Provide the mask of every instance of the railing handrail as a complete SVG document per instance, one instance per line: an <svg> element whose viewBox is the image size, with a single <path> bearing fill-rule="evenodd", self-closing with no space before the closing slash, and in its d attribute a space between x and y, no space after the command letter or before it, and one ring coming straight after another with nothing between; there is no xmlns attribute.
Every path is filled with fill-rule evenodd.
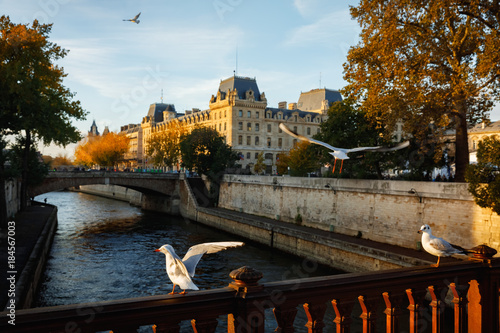
<svg viewBox="0 0 500 333"><path fill-rule="evenodd" d="M302 304L323 304L334 299L347 299L351 302L356 301L358 296L381 297L383 292L403 295L407 289L425 291L427 287L445 288L453 281L457 286L468 287L468 282L475 279L483 290L485 283L494 283L488 288L493 295L482 295L481 302L483 308L488 306L495 307L490 311L498 324L498 284L500 277L500 258L486 261L467 261L456 263L442 264L439 268L423 267L416 267L364 273L353 273L322 277L317 277L264 283L256 286L238 287L233 284L229 287L195 292L190 292L186 295L162 295L100 302L21 310L15 312L16 332L52 331L65 331L65 325L75 325L85 332L116 329L117 324L120 327L136 327L154 324L174 325L182 320L197 319L201 320L216 319L219 315L230 314L239 315L243 312L283 306L292 307ZM0 319L0 332L9 328L8 313L3 312ZM496 290L495 295L491 290Z"/></svg>

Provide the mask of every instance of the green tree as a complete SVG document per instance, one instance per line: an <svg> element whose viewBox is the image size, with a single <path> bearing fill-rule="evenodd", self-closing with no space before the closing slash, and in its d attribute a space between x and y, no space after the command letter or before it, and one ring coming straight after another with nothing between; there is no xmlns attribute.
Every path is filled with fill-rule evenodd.
<svg viewBox="0 0 500 333"><path fill-rule="evenodd" d="M74 94L62 85L63 79L66 75L61 67L57 66L54 62L64 57L68 52L47 39L52 27L52 24L41 24L35 20L31 26L12 23L8 16L1 16L0 21L0 116L1 129L0 135L23 133L22 177L21 190L21 209L26 207L28 176L29 178L29 158L34 142L39 140L45 144L55 143L64 146L72 142L77 142L80 138L79 132L71 123L72 119L80 120L85 118L86 113L82 109L79 101L73 101Z"/></svg>
<svg viewBox="0 0 500 333"><path fill-rule="evenodd" d="M468 189L473 196L475 201L480 207L492 209L496 214L500 215L500 140L495 137L488 137L478 143L477 158L477 164L473 164L469 165L466 175L466 179L469 184Z"/></svg>
<svg viewBox="0 0 500 333"><path fill-rule="evenodd" d="M216 130L210 127L196 127L188 134L182 135L180 144L182 160L182 165L188 169L193 170L200 174L206 175L209 179L218 181L223 172L226 168L234 166L235 162L239 159L236 152L234 152L230 146L225 143L225 138L219 134Z"/></svg>
<svg viewBox="0 0 500 333"><path fill-rule="evenodd" d="M150 156L150 159L155 166L171 166L175 164L179 161L181 156L180 143L180 137L186 133L186 127L174 122L167 130L155 133L151 136L147 143L146 153Z"/></svg>
<svg viewBox="0 0 500 333"><path fill-rule="evenodd" d="M321 131L313 137L316 139L328 143L334 147L353 148L362 146L367 147L383 145L387 145L391 143L389 140L385 140L381 135L381 130L376 127L366 118L366 114L349 99L333 103L328 112L328 119L320 125ZM382 171L388 168L395 167L395 156L399 156L404 161L407 159L400 153L382 153L360 152L349 154L350 159L343 161L342 174L336 174L342 177L353 178L382 178ZM329 150L323 147L315 145L315 149L321 152L321 162L332 164L333 157L329 154ZM335 164L338 171L341 165Z"/></svg>
<svg viewBox="0 0 500 333"><path fill-rule="evenodd" d="M372 121L385 129L388 137L396 121L403 120L405 131L418 139L425 137L429 125L433 124L439 130L455 128L455 146L456 180L463 181L469 158L467 135L468 126L486 117L494 102L500 100L500 72L499 3L486 0L430 1L417 0L401 1L379 1L361 0L358 6L350 8L352 17L358 20L362 30L360 43L350 49L344 68L348 85L342 90L343 94L360 102Z"/></svg>
<svg viewBox="0 0 500 333"><path fill-rule="evenodd" d="M266 166L266 165L264 162L264 153L262 152L260 152L257 157L257 160L254 166L254 172L257 174L262 174L264 170L265 172Z"/></svg>
<svg viewBox="0 0 500 333"><path fill-rule="evenodd" d="M206 175L210 181L210 189L211 199L216 203L218 199L220 184L224 171L228 168L234 166L236 161L239 160L238 154L228 145L225 142L225 138L220 135L218 131L210 127L196 127L188 134L182 135L180 144L182 160L182 165L188 169L193 170L200 174Z"/></svg>
<svg viewBox="0 0 500 333"><path fill-rule="evenodd" d="M288 153L288 165L290 168L290 176L301 177L307 176L307 174L316 170L317 170L319 165L318 158L313 147L309 142L303 141L298 141L294 146Z"/></svg>

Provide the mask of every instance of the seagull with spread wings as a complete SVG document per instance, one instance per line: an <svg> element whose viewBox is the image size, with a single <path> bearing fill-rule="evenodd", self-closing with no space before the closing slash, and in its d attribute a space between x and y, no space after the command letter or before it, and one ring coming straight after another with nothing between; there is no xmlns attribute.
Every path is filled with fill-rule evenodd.
<svg viewBox="0 0 500 333"><path fill-rule="evenodd" d="M284 123L280 123L279 128L286 133L300 140L305 141L319 145L323 146L331 150L330 154L335 158L335 161L333 171L334 173L337 159L340 159L342 162L340 170L340 174L342 171L343 161L349 158L348 154L350 153L363 151L374 152L387 152L402 149L409 146L409 141L403 142L393 147L378 146L372 147L360 147L348 149L346 148L337 148L330 145L324 142L303 136L293 131L287 127Z"/></svg>
<svg viewBox="0 0 500 333"><path fill-rule="evenodd" d="M141 12L139 12L134 18L130 19L123 19L123 21L130 21L134 23L139 24L140 22L140 20L138 19L141 14Z"/></svg>
<svg viewBox="0 0 500 333"><path fill-rule="evenodd" d="M176 294L175 289L177 285L184 290L179 294L186 294L185 289L200 290L193 282L191 277L194 277L196 267L201 258L205 254L215 253L232 247L244 246L243 242L228 241L226 242L220 242L204 243L193 246L187 251L182 261L171 245L166 244L155 250L155 252L161 252L165 254L166 260L166 272L173 284L173 291L169 294Z"/></svg>

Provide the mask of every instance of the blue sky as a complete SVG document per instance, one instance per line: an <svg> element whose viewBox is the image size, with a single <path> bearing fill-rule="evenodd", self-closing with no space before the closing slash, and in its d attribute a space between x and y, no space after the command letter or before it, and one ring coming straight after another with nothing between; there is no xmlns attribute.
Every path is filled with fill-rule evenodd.
<svg viewBox="0 0 500 333"><path fill-rule="evenodd" d="M183 1L161 0L17 0L0 0L1 14L8 15L14 23L31 23L33 19L54 24L50 37L51 41L68 50L68 55L58 62L68 75L64 84L71 90L89 113L87 120L73 123L86 135L94 119L101 132L105 126L116 132L122 125L141 122L151 103L160 102L162 89L164 103L174 104L178 112L194 108L207 109L210 97L216 93L220 80L230 77L236 69L238 75L256 78L260 91L265 93L269 107L277 107L279 101L296 102L301 92L320 87L339 89L344 86L343 67L349 47L357 43L360 27L349 15L349 5L357 5L357 0L340 1L322 0L189 0ZM141 11L139 24L123 21L134 16ZM496 108L491 117L494 121L500 118L500 109ZM46 154L55 154L55 149L39 147ZM66 152L72 157L72 146Z"/></svg>

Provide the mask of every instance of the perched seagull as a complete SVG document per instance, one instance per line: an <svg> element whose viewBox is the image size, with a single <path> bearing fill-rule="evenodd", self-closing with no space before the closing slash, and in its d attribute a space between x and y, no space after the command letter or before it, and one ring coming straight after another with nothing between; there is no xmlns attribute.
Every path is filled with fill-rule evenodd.
<svg viewBox="0 0 500 333"><path fill-rule="evenodd" d="M165 254L166 258L166 272L173 284L173 290L170 294L176 294L175 289L177 285L184 290L179 294L186 294L185 289L199 290L199 288L195 285L191 279L194 275L196 267L199 261L204 254L209 254L221 251L231 247L236 247L243 246L244 242L227 241L229 242L222 242L204 243L193 246L189 249L182 260L181 260L171 245L166 244L155 250L155 252L161 252Z"/></svg>
<svg viewBox="0 0 500 333"><path fill-rule="evenodd" d="M140 20L138 19L141 14L141 12L139 12L134 18L130 19L123 19L123 21L130 21L134 23L139 24L140 22Z"/></svg>
<svg viewBox="0 0 500 333"><path fill-rule="evenodd" d="M445 240L441 238L432 235L431 228L429 225L425 224L419 229L418 233L422 234L421 242L423 247L425 251L433 255L438 256L438 260L436 264L430 265L433 267L439 267L440 259L442 257L446 257L450 256L454 254L467 254L467 250L464 249L456 245L451 244Z"/></svg>
<svg viewBox="0 0 500 333"><path fill-rule="evenodd" d="M341 174L343 164L343 160L349 159L348 153L363 151L380 152L385 152L398 150L409 146L409 141L403 142L393 147L375 146L377 147L360 147L348 149L344 148L337 148L330 145L324 142L303 136L298 134L287 127L284 123L280 123L278 128L282 129L286 133L298 139L319 145L321 145L331 150L330 154L335 158L333 173L335 170L336 160L338 159L342 160L340 172Z"/></svg>

